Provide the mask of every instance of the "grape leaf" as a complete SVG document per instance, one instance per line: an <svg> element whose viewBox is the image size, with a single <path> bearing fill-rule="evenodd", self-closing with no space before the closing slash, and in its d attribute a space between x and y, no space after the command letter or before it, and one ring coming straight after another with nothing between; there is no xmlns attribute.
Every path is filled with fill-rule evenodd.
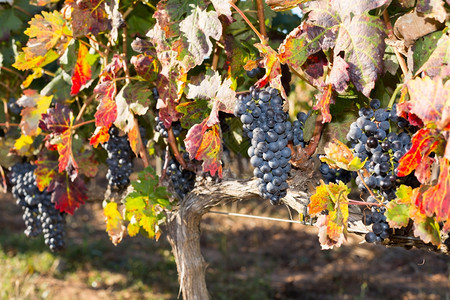
<svg viewBox="0 0 450 300"><path fill-rule="evenodd" d="M70 92L71 96L75 95L91 80L92 76L92 66L87 58L89 54L89 49L85 45L80 42L79 47L77 59L74 71L72 77L72 87Z"/></svg>
<svg viewBox="0 0 450 300"><path fill-rule="evenodd" d="M211 0L212 4L213 4L214 8L219 15L224 15L230 17L232 16L231 10L231 6L227 1L217 0Z"/></svg>
<svg viewBox="0 0 450 300"><path fill-rule="evenodd" d="M316 110L320 109L323 119L322 123L327 123L331 122L332 117L330 111L330 104L334 104L335 100L333 96L333 91L332 86L330 83L328 86L323 88L322 92L315 96L319 99L318 100L317 104L312 109Z"/></svg>
<svg viewBox="0 0 450 300"><path fill-rule="evenodd" d="M42 11L42 15L36 15L29 23L30 27L26 29L24 33L30 37L30 39L27 43L28 51L32 52L35 56L44 56L48 50L55 48L58 53L62 55L68 45L69 39L68 39L72 34L63 15L60 12L56 11L50 12Z"/></svg>
<svg viewBox="0 0 450 300"><path fill-rule="evenodd" d="M279 90L282 97L287 101L287 96L281 81L282 74L280 60L277 52L267 45L257 43L253 45L259 50L260 54L263 58L262 61L266 71L265 75L255 83L255 87L256 86L260 88L270 83L270 87L271 86Z"/></svg>
<svg viewBox="0 0 450 300"><path fill-rule="evenodd" d="M117 111L117 115L115 120L114 123L115 126L127 133L131 130L134 125L134 116L130 109L129 105L124 97L124 91L128 85L125 85L119 92L115 98L115 102Z"/></svg>
<svg viewBox="0 0 450 300"><path fill-rule="evenodd" d="M33 137L31 136L25 135L21 135L17 140L16 138L13 148L20 156L24 156L29 153L32 148L33 141Z"/></svg>
<svg viewBox="0 0 450 300"><path fill-rule="evenodd" d="M17 104L24 107L21 112L22 120L21 118L20 127L24 135L33 136L37 135L39 133L38 129L39 123L42 118L42 114L46 112L50 105L52 100L52 96L43 96L39 94L34 90L28 89L23 91L23 95L17 100Z"/></svg>
<svg viewBox="0 0 450 300"><path fill-rule="evenodd" d="M348 199L347 197L351 190L342 182L338 184L333 183L326 185L321 179L321 184L316 189L315 194L311 196L308 207L310 215L313 217L325 211L325 215L320 215L316 225L319 229L319 240L323 249L329 249L335 246L339 247L345 238L347 231L347 223L349 214L348 209Z"/></svg>
<svg viewBox="0 0 450 300"><path fill-rule="evenodd" d="M333 4L338 12L339 11L342 16L347 16L351 17L353 15L360 15L382 6L386 6L386 7L390 4L392 0L360 0L356 1L352 0L340 0Z"/></svg>
<svg viewBox="0 0 450 300"><path fill-rule="evenodd" d="M137 156L139 155L142 145L142 140L138 138L138 133L140 134L139 130L139 126L135 123L128 133L128 137L131 148L136 155Z"/></svg>
<svg viewBox="0 0 450 300"><path fill-rule="evenodd" d="M117 203L113 202L108 202L105 207L103 211L106 219L106 230L111 240L114 245L118 245L122 240L126 232L126 228L124 225L124 221L121 214L118 209Z"/></svg>
<svg viewBox="0 0 450 300"><path fill-rule="evenodd" d="M11 7L12 8L7 8L7 9L3 7L3 8L0 12L0 20L2 20L2 26L0 29L0 38L2 38L10 36L11 31L18 31L22 26L22 22L20 18L15 14L16 9Z"/></svg>
<svg viewBox="0 0 450 300"><path fill-rule="evenodd" d="M320 157L320 160L328 164L332 168L339 168L344 169L350 171L357 171L361 169L364 165L365 161L361 162L360 158L353 155L352 151L344 144L337 139L333 139L332 141L328 143L326 147L324 148L326 155Z"/></svg>
<svg viewBox="0 0 450 300"><path fill-rule="evenodd" d="M433 77L439 76L443 78L450 76L450 38L448 33L442 36L436 43L436 48L428 59L423 65L416 73L416 75L422 72L426 75Z"/></svg>
<svg viewBox="0 0 450 300"><path fill-rule="evenodd" d="M445 8L444 5L445 4L443 0L418 0L416 5L416 9L418 13L424 14L426 18L432 18L440 22L440 23L444 23L445 22L447 13Z"/></svg>
<svg viewBox="0 0 450 300"><path fill-rule="evenodd" d="M236 93L231 87L232 83L231 79L225 79L221 84L221 78L218 72L216 72L211 76L207 75L200 85L196 85L188 84L189 91L186 97L189 99L207 99L211 100L213 104L210 116L206 125L211 128L215 124L219 123L219 119L218 117L219 111L232 114L234 112L234 108L236 104Z"/></svg>
<svg viewBox="0 0 450 300"><path fill-rule="evenodd" d="M182 127L188 129L199 123L203 120L209 116L210 112L208 105L208 101L199 99L198 100L186 102L179 104L176 108L177 111L183 114L183 117L180 118L180 120Z"/></svg>
<svg viewBox="0 0 450 300"><path fill-rule="evenodd" d="M184 33L187 39L189 45L188 49L194 58L197 65L200 65L203 61L205 57L210 55L212 50L212 43L209 37L219 40L222 33L222 25L218 17L217 11L208 11L200 9L198 6L191 5L192 9L191 13L184 20L179 23L180 31Z"/></svg>
<svg viewBox="0 0 450 300"><path fill-rule="evenodd" d="M227 70L228 74L232 78L236 78L245 72L244 68L245 62L249 60L249 56L248 52L244 50L241 43L231 34L223 35L224 43L224 49L227 59L223 68Z"/></svg>
<svg viewBox="0 0 450 300"><path fill-rule="evenodd" d="M78 175L78 166L74 158L72 150L72 129L74 117L71 108L58 104L53 108L49 108L46 114L42 114L42 119L39 125L41 129L50 133L47 139L52 141L51 143L55 144L53 141L56 141L57 150L59 154L58 165L58 171L61 173L66 170L72 181L74 181Z"/></svg>
<svg viewBox="0 0 450 300"><path fill-rule="evenodd" d="M54 151L45 150L41 151L35 163L37 167L34 172L36 177L37 186L41 192L48 187L58 173L58 154Z"/></svg>
<svg viewBox="0 0 450 300"><path fill-rule="evenodd" d="M95 156L95 153L91 150L82 149L78 151L77 150L76 160L78 164L80 173L86 176L91 178L95 177L98 172L98 169L99 163Z"/></svg>
<svg viewBox="0 0 450 300"><path fill-rule="evenodd" d="M387 221L391 228L397 228L406 227L409 223L409 219L413 220L413 231L414 235L426 243L430 242L438 247L440 243L440 233L439 226L435 218L427 216L418 209L415 204L415 199L417 196L419 188L413 189L410 187L405 185L401 185L396 192L397 197L386 205L387 210L385 214Z"/></svg>
<svg viewBox="0 0 450 300"><path fill-rule="evenodd" d="M136 82L135 83L131 83L126 86L123 90L123 96L128 104L131 110L134 114L141 115L145 115L147 112L150 105L153 94L147 82Z"/></svg>
<svg viewBox="0 0 450 300"><path fill-rule="evenodd" d="M30 27L25 30L25 34L30 37L26 47L23 48L23 52L19 53L13 66L20 70L24 70L42 67L50 63L60 57L64 52L67 47L72 35L72 33L68 26L66 21L61 13L57 11L49 12L43 11L41 15L36 15L30 22Z"/></svg>
<svg viewBox="0 0 450 300"><path fill-rule="evenodd" d="M430 183L431 178L432 174L432 167L435 161L435 159L431 157L427 156L423 157L420 163L415 170L414 174L418 180L421 184L426 184Z"/></svg>
<svg viewBox="0 0 450 300"><path fill-rule="evenodd" d="M168 195L165 187L158 187L158 178L155 171L150 167L148 167L138 174L138 180L131 183L135 191L131 192L125 199L125 218L130 222L127 227L129 236L133 236L137 234L141 228L145 231L149 238L159 238L160 232L159 226L165 221L164 209L170 209L171 205L168 199Z"/></svg>
<svg viewBox="0 0 450 300"><path fill-rule="evenodd" d="M450 219L450 200L449 196L450 186L450 162L444 158L440 160L440 172L437 184L430 187L426 190L418 195L416 199L416 205L418 205L421 211L425 212L428 217L436 216L436 220L439 222L443 221L448 222Z"/></svg>
<svg viewBox="0 0 450 300"><path fill-rule="evenodd" d="M327 79L327 83L332 85L334 90L335 90L339 93L341 93L345 92L348 86L347 82L349 81L349 73L348 75L349 66L346 61L339 56L336 56L333 63L333 67L330 72L329 76ZM331 90L330 86L327 90ZM331 117L330 120L331 122ZM324 120L326 123L325 119Z"/></svg>
<svg viewBox="0 0 450 300"><path fill-rule="evenodd" d="M277 11L282 11L289 10L294 8L300 4L311 0L266 0L266 3L272 10Z"/></svg>
<svg viewBox="0 0 450 300"><path fill-rule="evenodd" d="M412 54L412 58L410 55L408 58L408 64L412 63L413 67L412 74L416 74L419 69L426 63L437 47L438 43L440 39L443 35L443 31L439 31L432 33L418 39L411 48Z"/></svg>
<svg viewBox="0 0 450 300"><path fill-rule="evenodd" d="M444 84L442 79L438 77L432 79L428 76L421 78L417 78L410 80L406 83L408 88L410 99L407 105L400 105L398 108L398 113L413 113L419 117L423 122L426 125L436 124L438 129L442 130L450 125L450 81L448 81ZM444 119L443 116L447 116Z"/></svg>
<svg viewBox="0 0 450 300"><path fill-rule="evenodd" d="M443 141L443 137L435 130L424 128L422 128L414 134L411 141L412 145L409 151L403 155L399 162L397 176L406 176L418 167L424 157L426 157L438 147Z"/></svg>
<svg viewBox="0 0 450 300"><path fill-rule="evenodd" d="M133 65L136 71L136 73L144 79L148 81L154 81L156 78L158 72L157 71L158 67L156 62L157 62L154 56L146 54L139 54L137 55L132 57L130 61Z"/></svg>
<svg viewBox="0 0 450 300"><path fill-rule="evenodd" d="M48 187L48 192L52 192L52 202L55 203L55 208L72 215L77 208L87 200L87 188L85 185L84 181L77 177L73 180L69 179L69 175L65 173L59 173L50 184Z"/></svg>
<svg viewBox="0 0 450 300"><path fill-rule="evenodd" d="M106 1L100 0L83 0L77 1L73 0L69 0L65 2L73 8L71 15L72 19L73 34L75 38L84 36L90 33L97 35L101 32L108 31L110 24L110 20L108 19L108 15L106 11L106 6L108 2L116 2L110 0Z"/></svg>
<svg viewBox="0 0 450 300"><path fill-rule="evenodd" d="M222 136L220 126L220 124L215 124L211 127L207 126L208 119L204 119L202 123L194 125L189 130L184 141L185 142L186 150L189 154L191 159L203 160L202 168L204 173L209 171L213 177L217 171L220 178L222 176L222 167L220 159L222 154L222 149L221 140Z"/></svg>
<svg viewBox="0 0 450 300"><path fill-rule="evenodd" d="M109 138L108 130L117 118L117 106L114 100L116 96L117 90L115 78L117 73L123 68L124 63L122 59L119 55L115 54L111 61L104 69L100 76L100 80L94 90L97 99L100 102L97 108L97 111L94 116L95 118L95 123L97 127L93 135L90 139L90 144L97 148L99 143L106 142Z"/></svg>
<svg viewBox="0 0 450 300"><path fill-rule="evenodd" d="M320 50L327 50L334 47L334 60L339 60L335 58L342 55L349 68L349 77L357 89L368 97L370 92L373 88L378 75L382 72L382 61L385 48L384 39L385 33L380 19L365 12L372 7L381 4L364 1L353 4L356 12L360 13L353 16L348 11L339 6L346 4L339 1L332 1L324 0L309 2L301 7L308 13L305 22L288 36L279 49L281 62L286 62L295 70L299 71L299 69L310 55L316 53Z"/></svg>

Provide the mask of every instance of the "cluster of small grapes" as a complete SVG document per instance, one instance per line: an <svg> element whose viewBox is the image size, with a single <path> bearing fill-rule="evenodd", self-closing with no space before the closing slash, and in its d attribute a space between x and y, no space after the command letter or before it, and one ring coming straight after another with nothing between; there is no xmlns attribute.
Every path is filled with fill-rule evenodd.
<svg viewBox="0 0 450 300"><path fill-rule="evenodd" d="M294 146L298 146L299 145L303 148L305 147L304 134L303 130L305 125L306 120L308 116L307 114L303 112L299 112L297 115L297 120L295 120L292 124L292 133L288 133L288 140L290 141L292 140Z"/></svg>
<svg viewBox="0 0 450 300"><path fill-rule="evenodd" d="M49 247L51 251L55 251L62 250L65 246L64 239L64 222L65 224L64 213L59 212L51 201L51 194L46 191L40 192L36 184L36 178L34 174L35 166L28 163L20 163L11 167L10 171L10 180L13 185L12 190L13 195L16 199L18 205L20 205L23 211L23 217L26 227L25 234L29 237L35 237L42 233L44 234L45 244Z"/></svg>
<svg viewBox="0 0 450 300"><path fill-rule="evenodd" d="M8 101L7 105L10 112L15 115L20 115L21 111L22 111L22 107L17 104L17 99L13 97L11 97Z"/></svg>
<svg viewBox="0 0 450 300"><path fill-rule="evenodd" d="M111 189L119 193L124 191L130 183L129 176L131 175L133 168L133 160L134 154L126 136L119 136L119 129L112 125L109 130L110 138L103 146L106 150L108 154L107 162L108 168L106 178Z"/></svg>
<svg viewBox="0 0 450 300"><path fill-rule="evenodd" d="M321 166L320 166L319 170L321 173L323 179L326 184L333 183L337 183L340 181L344 182L342 183L347 183L351 181L352 177L352 172L342 169L336 169L330 168L328 164L324 162L321 162Z"/></svg>
<svg viewBox="0 0 450 300"><path fill-rule="evenodd" d="M257 67L251 70L246 72L248 77L251 78L255 78L255 77L259 79L260 78L264 76L265 70L266 69L259 67Z"/></svg>
<svg viewBox="0 0 450 300"><path fill-rule="evenodd" d="M196 174L193 172L188 170L184 170L179 163L174 159L170 159L166 172L166 173L170 178L174 187L175 191L179 196L180 198L184 198L194 187ZM189 155L187 152L183 152L183 157L185 160L189 160Z"/></svg>
<svg viewBox="0 0 450 300"><path fill-rule="evenodd" d="M155 128L163 138L168 138L168 132L165 126L163 121L161 121L158 115L155 118L156 125ZM174 136L177 137L179 136L182 130L181 123L179 122L173 122L172 124L172 128Z"/></svg>
<svg viewBox="0 0 450 300"><path fill-rule="evenodd" d="M291 157L291 150L287 147L288 141L288 134L292 132L292 125L288 119L288 114L282 110L282 105L283 101L278 90L270 87L259 89L252 87L249 94L245 95L240 95L235 109L235 115L239 117L243 124L244 131L251 140L251 146L248 150L250 161L254 168L254 174L259 180L259 190L263 198L269 199L272 204L279 204L281 198L286 197L288 185L286 181L291 167L289 161Z"/></svg>
<svg viewBox="0 0 450 300"><path fill-rule="evenodd" d="M400 178L396 176L396 171L400 158L408 151L411 146L411 134L412 128L408 127L409 123L404 119L397 116L396 105L390 110L381 107L379 99L373 99L370 103L370 107L364 107L359 110L359 117L355 122L351 124L347 139L354 144L352 147L355 153L362 161L368 159L365 165L369 175L363 178L364 182L357 176L356 183L360 190L367 191L366 186L374 193L378 200L371 196L367 197L367 202L375 203L381 200L385 203L395 198L395 193L397 186L406 180L404 177ZM398 129L396 133L391 126L391 122L397 125ZM383 239L385 235L376 235ZM369 237L368 240L374 240Z"/></svg>
<svg viewBox="0 0 450 300"><path fill-rule="evenodd" d="M372 224L372 231L366 234L365 239L368 243L380 242L389 237L389 236L392 231L389 226L384 215L385 209L384 207L379 208L373 207L370 213L364 214L363 219L363 223L368 226Z"/></svg>

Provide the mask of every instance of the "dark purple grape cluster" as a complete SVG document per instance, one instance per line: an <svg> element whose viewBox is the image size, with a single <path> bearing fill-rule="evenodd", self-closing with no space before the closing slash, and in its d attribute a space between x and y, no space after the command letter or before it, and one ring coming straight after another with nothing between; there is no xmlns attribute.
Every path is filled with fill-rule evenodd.
<svg viewBox="0 0 450 300"><path fill-rule="evenodd" d="M373 192L376 198L369 196L366 202L379 202L386 203L396 197L395 193L398 186L411 178L407 177L397 177L396 174L400 158L411 148L411 137L414 131L406 120L397 116L396 105L391 109L381 108L381 103L377 98L370 101L370 107L362 107L359 111L359 118L351 124L347 137L352 144L353 152L363 161L367 159L365 166L369 176L363 177L364 184L360 177L356 177L356 183L361 191L367 191L366 185Z"/></svg>
<svg viewBox="0 0 450 300"><path fill-rule="evenodd" d="M160 120L159 116L156 116L155 119L156 124L155 128L163 138L168 138L168 132L165 126L163 121ZM177 121L172 123L172 128L174 136L177 137L179 136L182 130L181 123Z"/></svg>
<svg viewBox="0 0 450 300"><path fill-rule="evenodd" d="M265 72L265 69L260 67L257 67L249 71L247 71L247 76L250 78L258 78L258 79L263 77Z"/></svg>
<svg viewBox="0 0 450 300"><path fill-rule="evenodd" d="M44 234L45 244L49 247L51 251L56 251L64 249L65 245L64 240L64 234L65 214L58 211L51 201L51 194L45 190L41 193L36 184L36 178L34 174L35 167L29 163L20 163L11 167L9 177L12 184L12 192L17 204L23 209L23 219L26 225L25 234L29 237L35 237L42 233Z"/></svg>
<svg viewBox="0 0 450 300"><path fill-rule="evenodd" d="M288 133L288 140L290 141L292 140L294 146L298 146L299 145L303 148L305 147L304 134L303 130L305 125L306 120L309 116L307 114L303 112L299 112L297 115L297 120L295 120L292 124L292 131Z"/></svg>
<svg viewBox="0 0 450 300"><path fill-rule="evenodd" d="M8 101L7 105L10 112L15 115L20 115L21 111L22 111L22 107L17 104L17 99L13 97L11 97Z"/></svg>
<svg viewBox="0 0 450 300"><path fill-rule="evenodd" d="M351 181L352 177L352 172L342 169L334 169L329 167L329 165L324 162L321 162L319 169L323 179L326 184L333 183L337 183L341 181L344 183L347 183Z"/></svg>
<svg viewBox="0 0 450 300"><path fill-rule="evenodd" d="M108 168L106 178L111 189L116 192L121 193L127 188L130 183L129 175L131 175L133 168L133 162L134 154L130 146L127 136L120 136L118 127L112 126L109 130L110 138L103 146L106 150L108 154L107 162Z"/></svg>
<svg viewBox="0 0 450 300"><path fill-rule="evenodd" d="M184 198L195 186L195 180L196 174L193 172L188 170L184 170L178 162L178 161L172 158L169 162L166 173L170 178L176 193L178 194L180 198ZM189 155L187 152L183 152L183 157L185 160L189 160Z"/></svg>
<svg viewBox="0 0 450 300"><path fill-rule="evenodd" d="M363 216L363 223L368 226L372 224L372 230L366 234L365 239L368 243L380 242L389 237L392 232L392 230L387 222L384 214L385 208L383 207L379 208L373 207L370 212L365 213Z"/></svg>
<svg viewBox="0 0 450 300"><path fill-rule="evenodd" d="M238 116L243 124L244 132L251 140L251 146L248 150L250 161L254 169L254 174L259 180L259 190L262 197L269 200L274 205L280 203L280 199L286 196L288 185L286 181L291 168L290 161L291 155L291 151L288 147L288 136L292 131L292 125L288 118L288 114L282 110L283 101L278 90L270 87L259 89L252 87L249 94L239 96L235 110L235 115Z"/></svg>

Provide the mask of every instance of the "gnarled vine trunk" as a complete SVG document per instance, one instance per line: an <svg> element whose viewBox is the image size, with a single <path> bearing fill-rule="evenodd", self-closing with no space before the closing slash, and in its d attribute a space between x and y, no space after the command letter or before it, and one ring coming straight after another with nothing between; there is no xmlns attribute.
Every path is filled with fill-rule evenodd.
<svg viewBox="0 0 450 300"><path fill-rule="evenodd" d="M177 210L169 212L166 232L176 261L181 293L184 300L199 299L210 299L205 280L206 263L201 253L200 244L200 225L202 216L215 206L222 205L235 201L242 201L259 198L256 179L248 180L238 180L232 179L214 183L206 183L198 185L187 197L180 202ZM309 196L306 192L296 191L291 189L283 200L286 205L303 215L307 215L306 207L309 202ZM364 234L370 230L361 223L362 216L359 207L349 206L349 232ZM413 244L407 240L397 239L388 240L386 246L406 246L411 245L448 255L448 248L444 244L438 249L429 244L425 244L415 239Z"/></svg>

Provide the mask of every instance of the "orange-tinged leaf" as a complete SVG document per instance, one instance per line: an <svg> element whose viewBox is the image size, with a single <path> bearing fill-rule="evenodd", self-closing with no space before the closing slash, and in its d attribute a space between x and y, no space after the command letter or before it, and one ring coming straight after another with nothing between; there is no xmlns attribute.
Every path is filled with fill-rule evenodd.
<svg viewBox="0 0 450 300"><path fill-rule="evenodd" d="M76 95L85 84L91 79L92 75L92 70L91 66L86 58L90 50L85 45L80 42L78 52L77 60L72 78L72 82L71 95Z"/></svg>
<svg viewBox="0 0 450 300"><path fill-rule="evenodd" d="M213 177L217 171L220 178L222 176L222 168L221 161L222 149L221 140L222 136L220 126L219 124L215 124L211 127L207 126L207 118L202 123L194 125L188 132L185 140L186 150L190 155L191 159L203 160L202 168L204 172L208 172L208 170Z"/></svg>
<svg viewBox="0 0 450 300"><path fill-rule="evenodd" d="M442 130L448 126L450 122L450 81L448 81L444 84L442 78L436 77L432 79L426 75L424 78L417 77L417 78L410 80L406 83L410 97L410 106L403 108L408 109L407 113L412 113L418 116L423 121L425 125L437 125L437 128ZM399 111L400 115L404 111Z"/></svg>
<svg viewBox="0 0 450 300"><path fill-rule="evenodd" d="M27 76L25 80L22 83L21 87L24 88L28 88L30 84L31 84L34 79L42 77L43 73L43 69L38 67L33 69L33 73Z"/></svg>
<svg viewBox="0 0 450 300"><path fill-rule="evenodd" d="M324 149L326 154L325 156L320 157L321 161L326 162L330 167L335 168L341 168L350 171L358 171L364 166L365 162L361 162L360 158L353 155L353 152L344 144L336 139L331 140Z"/></svg>
<svg viewBox="0 0 450 300"><path fill-rule="evenodd" d="M281 76L282 74L280 60L279 60L277 52L270 47L270 46L257 43L253 45L260 51L260 53L263 58L262 62L266 70L265 75L260 79L259 79L255 85L260 88L265 86L269 83L273 87L279 90L282 97L287 101L287 96L285 91L281 82Z"/></svg>
<svg viewBox="0 0 450 300"><path fill-rule="evenodd" d="M95 114L96 126L103 126L109 128L117 118L117 106L114 100L117 91L116 88L116 84L112 81L107 81L97 85L94 91L96 93L100 103Z"/></svg>
<svg viewBox="0 0 450 300"><path fill-rule="evenodd" d="M20 125L22 131L25 135L32 136L39 134L38 129L39 123L42 118L42 114L46 112L50 105L52 100L52 96L43 96L37 93L37 91L28 89L23 92L25 94L20 98L18 99L17 103L24 108L21 113L22 119Z"/></svg>
<svg viewBox="0 0 450 300"><path fill-rule="evenodd" d="M38 158L35 162L37 167L34 172L36 176L37 185L40 191L43 191L47 187L48 187L51 182L57 174L58 162L58 155L53 151L45 150L40 153Z"/></svg>
<svg viewBox="0 0 450 300"><path fill-rule="evenodd" d="M328 85L328 86L324 88L322 92L317 96L318 100L317 104L312 109L316 110L320 109L323 119L322 123L326 123L331 122L332 117L330 113L330 109L329 106L335 102L333 95L332 83Z"/></svg>
<svg viewBox="0 0 450 300"><path fill-rule="evenodd" d="M50 184L47 191L52 192L52 202L55 203L55 208L60 210L61 212L65 212L71 214L87 199L87 188L85 185L84 181L79 178L81 177L77 177L72 181L66 173L59 173Z"/></svg>
<svg viewBox="0 0 450 300"><path fill-rule="evenodd" d="M398 176L405 176L409 174L418 167L424 157L426 157L434 150L443 142L443 137L435 130L430 129L426 128L422 128L414 134L411 141L412 142L412 146L408 152L400 159L398 169Z"/></svg>
<svg viewBox="0 0 450 300"><path fill-rule="evenodd" d="M421 211L425 213L429 217L436 216L436 220L440 222L448 222L450 219L450 163L446 158L441 158L440 163L440 172L437 184L432 186L422 193L417 196L416 201L416 205L418 205Z"/></svg>
<svg viewBox="0 0 450 300"><path fill-rule="evenodd" d="M308 208L311 216L315 216L325 211L325 214L320 216L316 225L319 229L319 240L323 249L331 248L334 246L339 246L345 238L349 213L348 210L348 196L350 189L343 183L336 184L332 183L327 185L321 180L321 184L316 189L316 193L311 196Z"/></svg>
<svg viewBox="0 0 450 300"><path fill-rule="evenodd" d="M102 144L108 141L110 136L109 133L109 128L105 127L97 127L93 135L90 139L90 145L91 145L96 148L99 144Z"/></svg>
<svg viewBox="0 0 450 300"><path fill-rule="evenodd" d="M56 11L50 12L43 11L41 15L36 15L29 23L30 27L23 32L31 38L26 45L33 48L33 53L37 56L44 56L47 51L55 47L61 55L68 43L67 39L63 38L71 35L71 32L67 26L66 21L61 13L55 10Z"/></svg>
<svg viewBox="0 0 450 300"><path fill-rule="evenodd" d="M432 171L432 167L435 160L434 158L428 156L424 156L426 157L423 157L420 163L415 170L415 175L419 182L423 184L429 184L431 179Z"/></svg>
<svg viewBox="0 0 450 300"><path fill-rule="evenodd" d="M136 155L137 156L139 156L139 153L142 146L142 140L138 138L139 131L139 127L135 124L132 128L128 133L128 137L129 139L130 145L133 151Z"/></svg>

